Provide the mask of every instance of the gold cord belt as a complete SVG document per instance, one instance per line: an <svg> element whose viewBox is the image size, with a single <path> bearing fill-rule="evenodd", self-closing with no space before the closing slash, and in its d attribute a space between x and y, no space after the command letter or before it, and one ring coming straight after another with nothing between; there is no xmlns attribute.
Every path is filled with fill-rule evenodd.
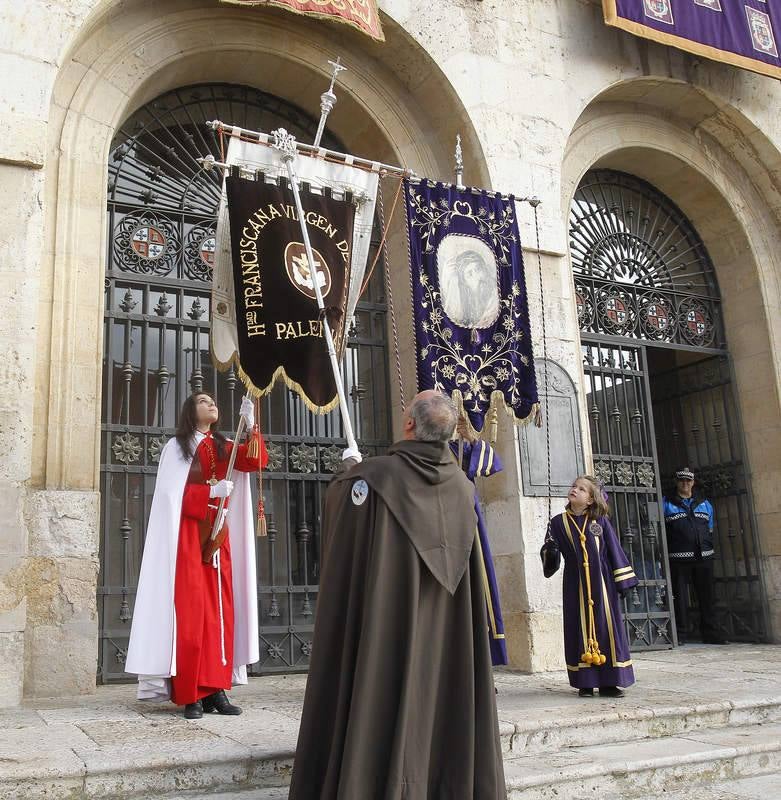
<svg viewBox="0 0 781 800"><path fill-rule="evenodd" d="M588 514L584 518L583 523L580 527L575 519L567 511L564 516L564 521L570 535L569 524L570 519L575 526L578 533L583 555L583 563L585 575L588 613L587 651L581 655L580 660L584 663L596 667L606 663L606 656L601 653L596 634L596 629L594 613L594 602L592 597L591 580L589 565L589 558L586 543L586 525L588 521Z"/></svg>

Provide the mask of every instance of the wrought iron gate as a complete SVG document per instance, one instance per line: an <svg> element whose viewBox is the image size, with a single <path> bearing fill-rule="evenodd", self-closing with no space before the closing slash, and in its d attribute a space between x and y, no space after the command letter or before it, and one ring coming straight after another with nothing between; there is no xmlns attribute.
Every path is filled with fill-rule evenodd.
<svg viewBox="0 0 781 800"><path fill-rule="evenodd" d="M607 170L592 170L585 175L576 193L570 213L570 247L575 283L575 296L581 331L595 470L610 492L619 533L641 583L626 600L627 624L633 649L668 646L675 641L671 613L664 527L660 506L663 477L686 464L696 469L716 509L718 619L729 638L757 640L765 635L765 602L758 574L756 535L742 457L742 438L731 384L718 288L713 266L702 240L679 208L649 184L628 174Z"/></svg>
<svg viewBox="0 0 781 800"><path fill-rule="evenodd" d="M675 643L674 624L671 611L665 536L661 516L661 498L645 349L629 344L584 341L582 346L584 370L595 474L609 494L613 520L622 544L640 582L625 598L625 617L631 650L671 647Z"/></svg>
<svg viewBox="0 0 781 800"><path fill-rule="evenodd" d="M280 99L248 87L210 84L177 89L142 107L123 124L113 143L108 168L108 246L106 266L101 461L101 568L98 592L100 623L98 677L102 682L127 679L123 669L144 538L161 447L174 431L179 408L189 392L204 390L216 395L226 432L233 430L243 387L233 372L216 374L209 359L209 304L219 177L200 170L197 157L220 153L219 142L203 122L220 117L249 129L269 130L282 125L303 140L312 140L317 124L307 114ZM307 669L319 577L319 523L322 488L339 464L343 439L338 413L315 418L288 390L279 386L263 404L262 427L269 446L270 464L264 475L264 495L269 516L269 537L258 545L261 672ZM378 268L357 311L345 358L345 382L357 438L363 450L371 455L388 447L390 430L385 307L382 268ZM326 137L325 146L342 149L338 142Z"/></svg>
<svg viewBox="0 0 781 800"><path fill-rule="evenodd" d="M664 436L657 434L657 446L662 474L671 475L682 465L688 465L694 472L701 490L715 507L715 607L711 612L721 635L733 641L761 641L767 638L766 604L761 582L751 499L744 461L738 410L733 393L728 359L724 356L712 356L707 358L654 375L652 388L654 417ZM696 638L696 631L686 631L687 636ZM672 493L676 486L671 482L666 488ZM696 597L690 597L689 603L696 606Z"/></svg>

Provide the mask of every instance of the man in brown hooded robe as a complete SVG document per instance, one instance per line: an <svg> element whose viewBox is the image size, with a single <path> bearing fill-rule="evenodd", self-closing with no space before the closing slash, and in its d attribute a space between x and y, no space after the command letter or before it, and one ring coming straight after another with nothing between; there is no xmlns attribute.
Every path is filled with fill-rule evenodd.
<svg viewBox="0 0 781 800"><path fill-rule="evenodd" d="M427 391L416 396L404 416L404 437L384 455L356 465L335 479L326 493L323 526L323 564L310 669L289 800L504 800L506 796L480 563L474 545L476 533L473 488L447 447L458 417L453 403L439 392Z"/></svg>

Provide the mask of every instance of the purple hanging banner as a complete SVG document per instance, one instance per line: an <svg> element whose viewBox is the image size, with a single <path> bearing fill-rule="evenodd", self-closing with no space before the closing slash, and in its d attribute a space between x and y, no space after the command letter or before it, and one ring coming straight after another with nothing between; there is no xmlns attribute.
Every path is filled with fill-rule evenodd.
<svg viewBox="0 0 781 800"><path fill-rule="evenodd" d="M781 30L781 0L603 0L604 22L634 34L699 55L773 77L781 78L781 59L779 53Z"/></svg>
<svg viewBox="0 0 781 800"><path fill-rule="evenodd" d="M405 191L419 390L437 389L453 397L464 409L475 434L483 430L488 411L502 405L517 423L528 420L536 410L538 401L524 271L514 200L491 193L426 182L418 184L405 180Z"/></svg>

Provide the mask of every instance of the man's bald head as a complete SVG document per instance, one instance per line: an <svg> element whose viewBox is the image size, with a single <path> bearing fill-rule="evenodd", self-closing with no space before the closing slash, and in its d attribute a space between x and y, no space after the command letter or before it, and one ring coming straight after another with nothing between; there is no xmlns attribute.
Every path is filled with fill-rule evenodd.
<svg viewBox="0 0 781 800"><path fill-rule="evenodd" d="M415 439L421 441L446 442L452 438L458 417L457 410L453 401L437 390L425 390L414 397L405 414L404 429L405 439Z"/></svg>

